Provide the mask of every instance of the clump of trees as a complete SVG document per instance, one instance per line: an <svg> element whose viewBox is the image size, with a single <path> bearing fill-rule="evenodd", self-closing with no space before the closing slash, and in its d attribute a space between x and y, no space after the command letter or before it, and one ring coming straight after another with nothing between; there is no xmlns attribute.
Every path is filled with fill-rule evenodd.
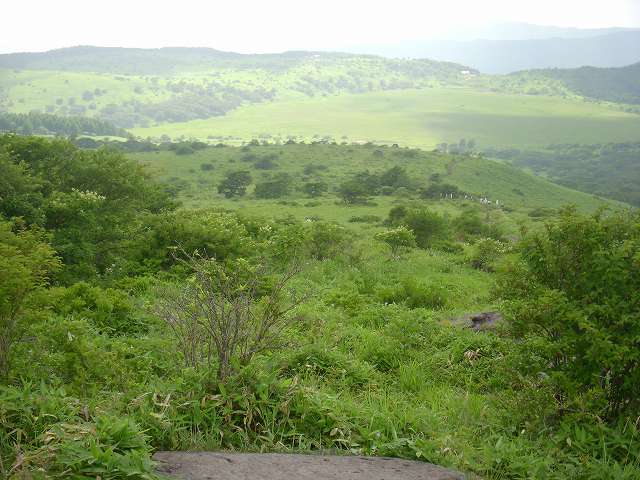
<svg viewBox="0 0 640 480"><path fill-rule="evenodd" d="M415 242L418 247L423 248L428 248L434 245L438 241L447 239L449 230L446 219L437 213L425 208L411 208L403 206L398 206L391 209L385 224L394 227L399 227L404 226L411 230L415 236Z"/></svg>
<svg viewBox="0 0 640 480"><path fill-rule="evenodd" d="M337 192L345 204L353 204L366 203L371 196L382 194L389 194L398 189L407 189L412 188L412 183L405 169L399 166L395 166L379 174L373 174L368 171L359 172L338 186Z"/></svg>
<svg viewBox="0 0 640 480"><path fill-rule="evenodd" d="M235 171L227 173L225 177L218 185L218 193L222 194L226 198L231 198L245 195L247 187L253 182L252 177L249 171Z"/></svg>
<svg viewBox="0 0 640 480"><path fill-rule="evenodd" d="M270 179L256 184L254 193L257 198L268 199L280 198L289 194L291 187L291 176L286 173L279 173Z"/></svg>

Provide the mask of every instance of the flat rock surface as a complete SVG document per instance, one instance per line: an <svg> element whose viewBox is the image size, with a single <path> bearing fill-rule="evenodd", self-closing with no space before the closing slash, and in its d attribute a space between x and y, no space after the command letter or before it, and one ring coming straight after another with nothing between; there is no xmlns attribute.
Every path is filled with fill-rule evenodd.
<svg viewBox="0 0 640 480"><path fill-rule="evenodd" d="M428 463L391 458L379 457L304 455L299 454L203 452L159 452L154 455L160 473L187 480L357 480L465 480L463 474Z"/></svg>

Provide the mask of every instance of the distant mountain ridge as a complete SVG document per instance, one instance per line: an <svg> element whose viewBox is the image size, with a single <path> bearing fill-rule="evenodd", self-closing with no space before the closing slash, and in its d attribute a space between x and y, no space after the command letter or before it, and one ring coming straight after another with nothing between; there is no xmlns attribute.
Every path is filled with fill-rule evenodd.
<svg viewBox="0 0 640 480"><path fill-rule="evenodd" d="M463 31L455 32L442 39L463 41L468 40L534 40L556 38L584 38L601 36L616 33L636 31L640 30L640 28L625 28L621 27L593 28L562 27L545 25L540 25L518 22L499 22L476 28L468 28Z"/></svg>
<svg viewBox="0 0 640 480"><path fill-rule="evenodd" d="M390 65L399 61L372 55L335 52L309 51L289 51L281 53L261 54L246 54L222 51L211 48L193 47L167 47L155 49L84 46L78 46L40 52L0 54L0 69L51 70L143 75L150 74L168 74L179 71L198 70L208 70L212 68L259 69L276 72L281 72L311 61L316 63L340 60L367 59L382 62ZM434 71L453 73L473 68L444 61L435 61L427 59L415 59L413 65L419 64Z"/></svg>
<svg viewBox="0 0 640 480"><path fill-rule="evenodd" d="M597 30L575 33L571 36L561 37L562 33L571 35L564 30L546 30L554 37L526 39L522 38L510 39L493 38L456 40L434 40L407 42L395 45L379 45L355 47L350 50L361 53L382 55L388 57L415 58L426 58L468 65L484 73L495 74L506 74L521 70L552 68L576 68L586 66L606 68L626 66L640 61L640 30L607 31L603 34ZM533 31L531 35L543 34L541 29L537 34Z"/></svg>

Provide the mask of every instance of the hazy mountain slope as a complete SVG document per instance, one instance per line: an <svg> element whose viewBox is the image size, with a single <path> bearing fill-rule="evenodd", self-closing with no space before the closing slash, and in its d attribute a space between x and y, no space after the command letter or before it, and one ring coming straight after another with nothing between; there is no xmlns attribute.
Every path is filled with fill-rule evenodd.
<svg viewBox="0 0 640 480"><path fill-rule="evenodd" d="M62 115L82 115L102 118L124 128L168 122L172 123L221 116L241 105L269 101L275 98L327 96L337 94L433 87L441 84L463 85L470 68L450 63L427 60L396 60L373 56L336 53L301 52L266 55L244 55L213 50L184 48L138 49L76 47L42 53L0 55L0 109L12 113L28 113L32 111Z"/></svg>
<svg viewBox="0 0 640 480"><path fill-rule="evenodd" d="M460 41L448 40L421 41L392 46L364 47L354 50L394 57L431 58L435 60L445 60L471 66L484 73L501 74L522 70L546 68L575 68L584 66L607 67L620 67L640 61L640 31L621 31L593 37L589 36L582 38L540 38L511 40L483 39Z"/></svg>
<svg viewBox="0 0 640 480"><path fill-rule="evenodd" d="M634 31L640 30L636 28L623 28L619 27L601 28L587 28L561 27L549 25L541 25L519 22L497 22L475 27L468 27L463 30L456 30L447 35L445 39L450 40L475 40L479 39L490 40L529 40L555 38L584 38L600 36L615 33Z"/></svg>

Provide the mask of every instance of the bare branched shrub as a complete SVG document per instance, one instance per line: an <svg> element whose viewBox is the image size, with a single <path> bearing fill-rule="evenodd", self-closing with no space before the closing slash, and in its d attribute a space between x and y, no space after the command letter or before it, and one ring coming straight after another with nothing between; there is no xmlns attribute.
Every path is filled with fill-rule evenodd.
<svg viewBox="0 0 640 480"><path fill-rule="evenodd" d="M246 261L237 261L231 267L216 260L182 252L181 261L192 273L189 283L180 288L162 290L154 312L168 323L175 335L187 365L196 368L204 364L210 366L213 359L217 359L217 378L223 380L233 373L233 365L236 360L240 365L248 363L255 354L282 347L284 343L284 331L293 321L292 310L309 298L307 294L297 295L289 289L290 281L302 270L299 263L292 264L284 273L268 277L266 266L252 266ZM267 277L273 282L264 292L264 284Z"/></svg>

